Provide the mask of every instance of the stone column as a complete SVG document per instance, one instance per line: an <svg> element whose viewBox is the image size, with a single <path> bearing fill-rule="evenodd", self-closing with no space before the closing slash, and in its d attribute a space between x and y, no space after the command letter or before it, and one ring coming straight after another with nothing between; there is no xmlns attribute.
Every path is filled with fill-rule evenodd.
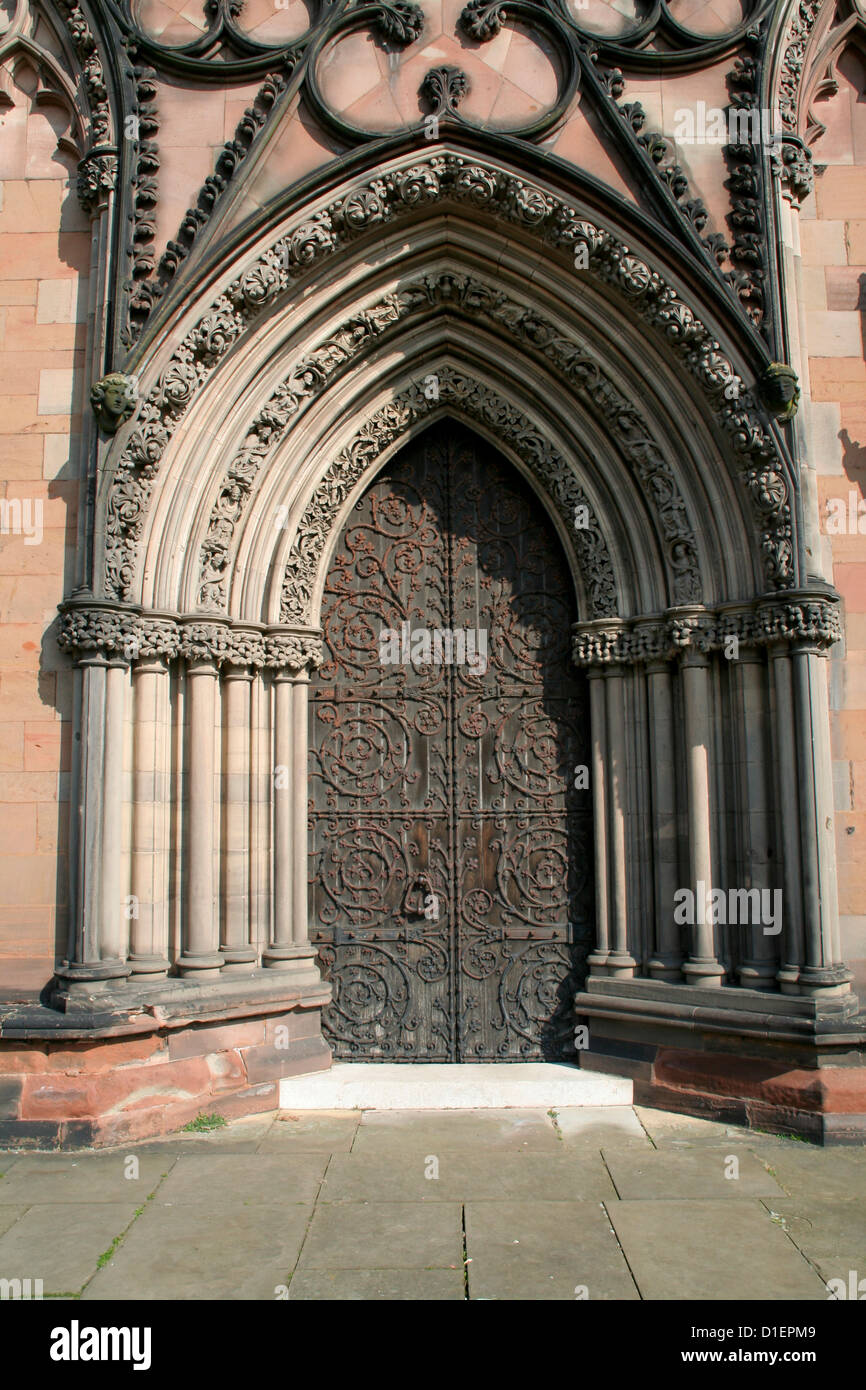
<svg viewBox="0 0 866 1390"><path fill-rule="evenodd" d="M771 840L770 807L766 756L768 747L766 669L762 651L746 647L732 663L732 683L736 698L735 712L739 731L741 800L736 810L740 841L740 859L743 877L737 887L760 892L761 920L743 924L741 939L743 955L737 971L741 987L764 990L774 988L779 964L779 951L784 919L784 899L782 895L779 925L780 933L769 934L766 929L771 924L763 920L763 907L769 904L774 914L777 903L769 851Z"/></svg>
<svg viewBox="0 0 866 1390"><path fill-rule="evenodd" d="M223 703L222 849L221 862L222 940L220 951L224 961L224 970L230 973L249 972L257 959L257 949L251 944L250 925L250 811L251 687L253 674L249 667L232 664L224 667L222 673Z"/></svg>
<svg viewBox="0 0 866 1390"><path fill-rule="evenodd" d="M594 948L587 958L591 976L604 976L606 963L610 950L608 912L607 809L605 779L606 715L604 669L598 666L592 666L587 669L589 687L592 749L592 764L590 770L593 801L594 865L595 871L596 939Z"/></svg>
<svg viewBox="0 0 866 1390"><path fill-rule="evenodd" d="M663 660L646 666L649 716L655 925L654 949L647 969L651 978L676 982L682 979L682 963L681 932L673 917L676 890L680 887L676 787L676 748L674 728L673 682L670 664Z"/></svg>
<svg viewBox="0 0 866 1390"><path fill-rule="evenodd" d="M163 977L168 969L168 889L169 821L171 798L171 733L169 721L169 678L166 658L157 656L138 662L133 669L134 732L133 737L133 807L131 889L133 897L130 964L134 975Z"/></svg>
<svg viewBox="0 0 866 1390"><path fill-rule="evenodd" d="M716 987L723 981L725 971L716 958L713 924L707 920L707 895L712 889L712 859L710 813L710 772L709 755L710 723L709 657L695 647L690 647L683 654L681 672L685 733L688 800L688 851L690 886L695 894L695 922L691 930L691 942L688 960L683 965L683 975L689 984L702 987Z"/></svg>
<svg viewBox="0 0 866 1390"><path fill-rule="evenodd" d="M293 896L292 877L294 842L293 826L294 768L293 686L292 671L281 669L276 672L273 683L274 737L274 756L271 777L273 804L272 831L273 885L272 937L263 954L263 966L280 969L290 968L294 958L292 921L293 917Z"/></svg>
<svg viewBox="0 0 866 1390"><path fill-rule="evenodd" d="M121 851L124 714L126 674L125 663L109 659L97 649L82 658L77 668L74 708L75 728L72 765L73 808L70 853L70 925L68 957L56 974L68 988L88 991L100 983L129 975L125 946L126 930L121 892Z"/></svg>
<svg viewBox="0 0 866 1390"><path fill-rule="evenodd" d="M770 654L775 702L775 716L773 720L773 755L776 777L775 790L777 810L777 840L781 857L783 902L783 922L782 957L777 979L781 992L799 994L799 976L804 957L803 920L800 869L800 791L798 780L791 659L787 647L775 642Z"/></svg>
<svg viewBox="0 0 866 1390"><path fill-rule="evenodd" d="M620 665L607 667L605 682L605 704L607 744L606 753L606 798L608 810L609 910L610 949L606 963L606 975L627 979L635 974L636 961L629 951L625 816L627 801L627 769L625 727L625 681Z"/></svg>
<svg viewBox="0 0 866 1390"><path fill-rule="evenodd" d="M800 845L802 868L802 897L804 961L798 981L800 994L825 997L850 993L851 974L841 964L833 828L833 802L830 767L829 722L825 659L819 648L804 642L792 651L792 682L797 763L801 790Z"/></svg>
<svg viewBox="0 0 866 1390"><path fill-rule="evenodd" d="M186 914L183 949L178 965L181 974L206 979L217 978L224 960L219 952L219 925L216 910L216 890L214 852L215 786L214 740L217 705L217 667L211 660L191 660L187 666L189 762L186 858L187 863Z"/></svg>

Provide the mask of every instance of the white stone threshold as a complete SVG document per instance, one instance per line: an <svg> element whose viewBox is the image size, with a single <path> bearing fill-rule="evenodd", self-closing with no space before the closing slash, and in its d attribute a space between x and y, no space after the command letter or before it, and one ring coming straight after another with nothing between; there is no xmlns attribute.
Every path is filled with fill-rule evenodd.
<svg viewBox="0 0 866 1390"><path fill-rule="evenodd" d="M335 1063L328 1071L280 1080L279 1103L282 1110L355 1110L374 1109L449 1110L491 1108L533 1108L631 1106L634 1086L630 1080L556 1063L472 1064L383 1064L377 1063Z"/></svg>

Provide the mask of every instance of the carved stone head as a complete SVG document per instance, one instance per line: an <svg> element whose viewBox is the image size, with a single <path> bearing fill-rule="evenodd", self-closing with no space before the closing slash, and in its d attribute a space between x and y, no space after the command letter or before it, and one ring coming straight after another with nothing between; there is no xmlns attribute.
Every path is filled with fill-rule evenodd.
<svg viewBox="0 0 866 1390"><path fill-rule="evenodd" d="M774 362L768 365L758 383L762 403L774 418L785 421L793 419L797 412L800 398L800 391L796 372L789 365Z"/></svg>
<svg viewBox="0 0 866 1390"><path fill-rule="evenodd" d="M137 382L135 378L121 373L110 373L92 385L90 396L91 404L99 426L105 433L113 435L133 414L138 398Z"/></svg>

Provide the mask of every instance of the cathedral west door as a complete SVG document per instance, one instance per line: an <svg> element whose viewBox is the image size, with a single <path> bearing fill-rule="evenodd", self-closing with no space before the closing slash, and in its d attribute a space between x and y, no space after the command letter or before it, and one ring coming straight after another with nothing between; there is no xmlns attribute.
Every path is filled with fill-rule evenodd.
<svg viewBox="0 0 866 1390"><path fill-rule="evenodd" d="M334 551L323 596L324 661L311 686L310 825L310 933L334 998L324 1017L325 1032L337 1058L399 1061L537 1060L572 1056L570 1003L583 978L592 930L591 795L578 769L589 764L589 721L584 681L569 661L570 628L576 617L573 585L555 527L523 478L490 445L448 420L428 430L397 454L356 503Z"/></svg>

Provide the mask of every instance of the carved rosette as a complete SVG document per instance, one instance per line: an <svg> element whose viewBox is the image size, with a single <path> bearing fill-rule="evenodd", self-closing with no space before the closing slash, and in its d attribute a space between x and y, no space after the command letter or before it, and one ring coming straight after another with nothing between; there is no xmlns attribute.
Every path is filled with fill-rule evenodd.
<svg viewBox="0 0 866 1390"><path fill-rule="evenodd" d="M753 501L769 587L789 588L794 581L790 501L773 442L747 395L730 390L740 380L718 344L668 283L610 232L583 220L574 208L528 182L453 154L440 154L363 184L284 235L233 281L187 336L140 408L140 426L118 463L106 521L106 593L113 598L129 598L133 588L137 542L153 482L167 439L195 396L236 338L305 272L347 242L382 223L408 215L422 202L450 200L468 203L505 222L519 223L572 261L576 246L587 246L589 274L624 294L647 325L662 335L705 391Z"/></svg>
<svg viewBox="0 0 866 1390"><path fill-rule="evenodd" d="M724 650L733 638L743 647L805 643L820 650L826 650L843 638L839 600L824 594L805 594L794 602L784 600L761 602L732 611L711 610L689 613L670 613L664 619L628 620L614 626L596 623L576 624L572 630L572 656L577 665L586 668L616 664L633 665L672 660L692 652L707 654Z"/></svg>

